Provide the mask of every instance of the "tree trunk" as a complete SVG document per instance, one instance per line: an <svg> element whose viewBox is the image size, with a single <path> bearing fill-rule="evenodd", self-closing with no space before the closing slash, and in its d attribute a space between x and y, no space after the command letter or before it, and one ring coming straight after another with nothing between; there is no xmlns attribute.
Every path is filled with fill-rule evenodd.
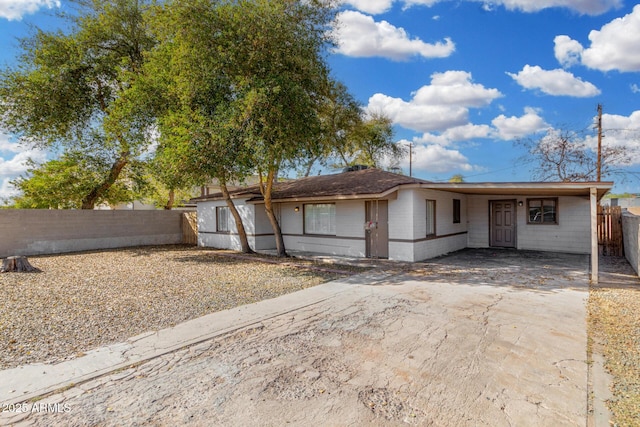
<svg viewBox="0 0 640 427"><path fill-rule="evenodd" d="M226 185L226 181L222 179L219 179L219 182L224 199L226 202L235 221L236 227L241 245L241 251L244 253L254 253L249 244L245 228L241 217L236 207L231 198Z"/></svg>
<svg viewBox="0 0 640 427"><path fill-rule="evenodd" d="M304 176L304 177L308 177L310 174L313 166L320 156L316 156L311 159L309 159L307 164L306 166L306 170Z"/></svg>
<svg viewBox="0 0 640 427"><path fill-rule="evenodd" d="M105 194L118 178L123 168L128 164L130 152L122 152L111 168L108 176L102 183L97 186L87 195L83 199L81 209L94 209L96 201Z"/></svg>
<svg viewBox="0 0 640 427"><path fill-rule="evenodd" d="M12 256L3 260L2 267L0 270L0 273L11 272L39 272L40 270L34 267L29 263L28 259L24 256Z"/></svg>
<svg viewBox="0 0 640 427"><path fill-rule="evenodd" d="M263 184L261 179L260 187L265 203L265 209L273 230L276 242L277 254L278 257L288 257L285 246L280 226L273 209L272 198L272 190L275 179L275 172L272 170L268 172L266 185Z"/></svg>
<svg viewBox="0 0 640 427"><path fill-rule="evenodd" d="M265 201L265 209L268 217L273 229L276 241L277 257L288 257L285 246L280 226L273 210L271 199L271 195L269 195L264 197Z"/></svg>
<svg viewBox="0 0 640 427"><path fill-rule="evenodd" d="M175 194L174 188L169 190L168 200L164 208L166 210L171 210L174 204Z"/></svg>

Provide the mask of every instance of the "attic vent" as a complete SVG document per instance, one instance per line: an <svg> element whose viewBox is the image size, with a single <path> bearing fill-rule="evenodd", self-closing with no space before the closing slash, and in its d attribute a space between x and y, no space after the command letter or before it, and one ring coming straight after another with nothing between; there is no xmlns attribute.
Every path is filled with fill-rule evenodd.
<svg viewBox="0 0 640 427"><path fill-rule="evenodd" d="M367 165L353 165L351 166L345 167L342 172L344 173L347 172L351 172L358 171L362 170L369 169L369 166Z"/></svg>

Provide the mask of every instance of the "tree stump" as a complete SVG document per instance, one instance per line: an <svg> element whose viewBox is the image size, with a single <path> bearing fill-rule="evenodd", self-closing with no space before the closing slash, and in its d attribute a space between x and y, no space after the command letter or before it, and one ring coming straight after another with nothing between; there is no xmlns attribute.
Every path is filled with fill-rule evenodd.
<svg viewBox="0 0 640 427"><path fill-rule="evenodd" d="M28 259L24 256L12 256L3 260L2 264L2 268L0 269L0 273L11 272L39 272L40 270L34 267L29 263Z"/></svg>

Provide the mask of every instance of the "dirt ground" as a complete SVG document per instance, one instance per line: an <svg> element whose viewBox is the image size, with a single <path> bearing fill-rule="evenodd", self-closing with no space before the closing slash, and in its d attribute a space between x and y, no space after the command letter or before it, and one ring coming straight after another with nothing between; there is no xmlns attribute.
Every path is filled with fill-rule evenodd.
<svg viewBox="0 0 640 427"><path fill-rule="evenodd" d="M611 375L611 397L607 403L611 412L613 425L622 426L640 426L640 280L636 273L624 258L600 256L600 283L591 288L589 303L589 329L593 350L603 355L605 359L605 368Z"/></svg>
<svg viewBox="0 0 640 427"><path fill-rule="evenodd" d="M348 279L333 298L275 317L235 332L70 388L34 403L57 411L30 411L10 419L18 425L112 426L129 425L229 425L233 426L338 425L574 426L587 424L586 300L588 296L588 258L583 256L486 250L460 252L366 284Z"/></svg>
<svg viewBox="0 0 640 427"><path fill-rule="evenodd" d="M31 263L43 271L39 273L0 273L0 370L31 363L42 362L55 363L81 355L94 348L122 341L147 331L161 329L214 312L275 297L339 278L361 269L337 266L331 269L305 261L290 259L285 261L263 256L243 256L227 251L212 250L183 245L169 245L130 248L30 257Z"/></svg>

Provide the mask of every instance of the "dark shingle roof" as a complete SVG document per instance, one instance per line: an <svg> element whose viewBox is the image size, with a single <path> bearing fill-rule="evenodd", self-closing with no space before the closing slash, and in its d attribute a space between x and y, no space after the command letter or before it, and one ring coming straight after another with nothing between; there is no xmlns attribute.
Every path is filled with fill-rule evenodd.
<svg viewBox="0 0 640 427"><path fill-rule="evenodd" d="M278 200L312 198L352 197L366 195L375 195L384 193L400 185L428 183L428 181L371 168L363 170L336 174L310 177L276 183L272 192L273 201ZM248 197L253 201L261 200L262 196L258 186L251 186L231 192L233 197ZM195 201L221 198L220 193L208 196L192 199Z"/></svg>

